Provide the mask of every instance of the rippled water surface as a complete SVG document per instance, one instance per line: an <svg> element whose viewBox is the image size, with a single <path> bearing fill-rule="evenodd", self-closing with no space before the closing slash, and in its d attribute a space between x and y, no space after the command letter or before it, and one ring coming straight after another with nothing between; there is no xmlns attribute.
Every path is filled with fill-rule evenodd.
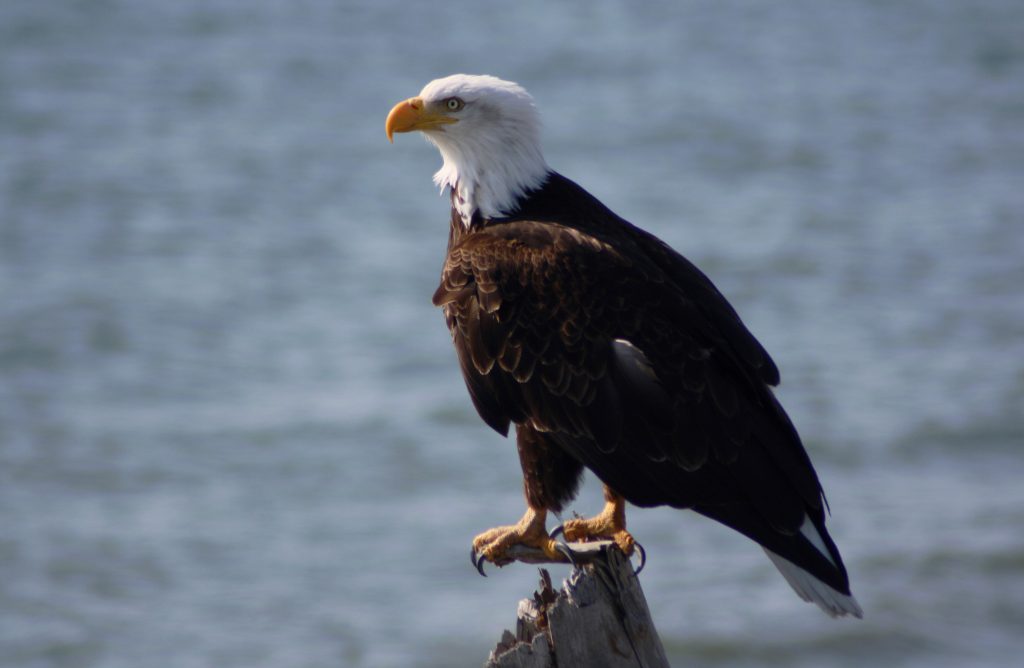
<svg viewBox="0 0 1024 668"><path fill-rule="evenodd" d="M1015 0L870 2L477 3L61 0L0 4L0 653L4 667L479 666L537 578L535 569L518 565L479 579L465 557L476 531L517 518L523 507L514 446L485 428L469 405L440 314L429 304L446 242L447 210L429 180L440 159L426 142L404 135L388 146L382 124L389 107L435 77L458 71L493 73L525 84L543 110L547 159L627 218L659 235L707 270L775 357L784 374L780 395L804 436L833 505L832 531L844 552L866 620L836 622L800 602L754 544L704 519L674 510L634 512L630 525L651 556L642 581L668 652L679 666L1007 666L1024 652L1024 66L1024 6ZM601 498L592 479L575 509L592 513Z"/></svg>

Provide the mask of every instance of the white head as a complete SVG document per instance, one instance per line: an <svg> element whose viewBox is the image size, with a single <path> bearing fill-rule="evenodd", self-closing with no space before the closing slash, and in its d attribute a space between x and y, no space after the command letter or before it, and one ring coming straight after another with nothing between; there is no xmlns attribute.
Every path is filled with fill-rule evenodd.
<svg viewBox="0 0 1024 668"><path fill-rule="evenodd" d="M386 122L386 132L390 141L394 132L420 131L440 150L444 163L433 179L442 188L451 187L458 197L456 203L466 225L477 210L485 217L498 217L509 213L524 193L542 184L549 171L541 151L539 139L540 121L532 97L519 85L492 76L456 74L429 82L417 96L399 103L391 111Z"/></svg>

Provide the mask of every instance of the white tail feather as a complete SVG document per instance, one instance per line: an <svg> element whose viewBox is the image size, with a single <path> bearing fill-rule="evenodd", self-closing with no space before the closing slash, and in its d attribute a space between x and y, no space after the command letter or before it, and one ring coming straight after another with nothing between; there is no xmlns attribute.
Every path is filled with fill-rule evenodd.
<svg viewBox="0 0 1024 668"><path fill-rule="evenodd" d="M863 611L854 597L850 595L843 594L828 585L790 561L765 548L765 552L793 589L803 600L814 603L832 618L849 614L859 618L863 618Z"/></svg>

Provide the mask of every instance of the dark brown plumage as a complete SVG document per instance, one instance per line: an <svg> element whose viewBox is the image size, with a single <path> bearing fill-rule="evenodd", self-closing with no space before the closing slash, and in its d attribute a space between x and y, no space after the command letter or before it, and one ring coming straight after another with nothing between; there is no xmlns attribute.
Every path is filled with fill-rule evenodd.
<svg viewBox="0 0 1024 668"><path fill-rule="evenodd" d="M514 422L528 500L557 511L574 496L584 466L634 505L691 508L730 526L804 568L840 592L849 594L848 580L838 552L825 530L822 489L798 436L769 387L780 380L775 364L706 276L661 241L621 219L572 181L553 172L541 188L528 194L513 214L496 220L475 216L468 230L453 207L449 248L434 304L443 307L469 393L483 421L503 435ZM798 532L806 513L826 542L835 567ZM628 355L615 354L618 344ZM630 360L632 349L642 357Z"/></svg>

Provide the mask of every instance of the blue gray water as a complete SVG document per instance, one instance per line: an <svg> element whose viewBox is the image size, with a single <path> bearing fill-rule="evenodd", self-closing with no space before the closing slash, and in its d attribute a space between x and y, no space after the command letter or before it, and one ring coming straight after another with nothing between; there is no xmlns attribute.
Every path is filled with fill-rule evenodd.
<svg viewBox="0 0 1024 668"><path fill-rule="evenodd" d="M0 6L0 665L13 668L478 666L537 580L535 568L515 565L480 579L467 560L469 538L481 529L517 518L523 507L514 447L484 427L468 403L440 315L429 305L446 241L447 207L429 182L439 157L418 137L383 138L385 113L434 77L460 71L492 73L524 83L542 107L548 160L630 220L658 234L707 270L773 354L783 371L782 398L804 435L833 506L832 530L846 557L865 621L833 621L799 601L754 544L693 514L662 510L632 513L631 526L651 558L642 579L665 645L678 666L1008 666L1024 651L1024 5L1017 0L588 3L363 2L5 0ZM592 513L600 495L591 479L575 509Z"/></svg>

